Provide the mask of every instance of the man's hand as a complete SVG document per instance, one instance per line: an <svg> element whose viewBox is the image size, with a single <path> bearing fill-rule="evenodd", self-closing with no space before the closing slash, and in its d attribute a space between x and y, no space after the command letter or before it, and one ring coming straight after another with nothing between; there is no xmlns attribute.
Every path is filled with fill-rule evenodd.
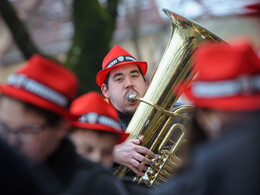
<svg viewBox="0 0 260 195"><path fill-rule="evenodd" d="M141 140L142 140L143 140L143 136L141 136L141 139L129 139L124 142L121 144L114 147L114 151L113 156L114 154L114 161L117 163L128 167L137 174L143 176L144 176L144 174L141 170L146 170L149 168L148 167L140 163L143 163L142 162L148 165L152 165L153 161L145 157L145 155L147 155L152 158L155 158L155 154L146 148L140 145Z"/></svg>

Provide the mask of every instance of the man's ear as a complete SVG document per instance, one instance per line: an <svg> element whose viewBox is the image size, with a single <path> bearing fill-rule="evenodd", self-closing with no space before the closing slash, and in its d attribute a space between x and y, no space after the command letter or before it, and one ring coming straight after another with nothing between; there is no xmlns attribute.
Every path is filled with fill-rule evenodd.
<svg viewBox="0 0 260 195"><path fill-rule="evenodd" d="M102 92L105 98L109 99L110 98L110 94L108 89L106 85L107 84L102 84L101 89Z"/></svg>

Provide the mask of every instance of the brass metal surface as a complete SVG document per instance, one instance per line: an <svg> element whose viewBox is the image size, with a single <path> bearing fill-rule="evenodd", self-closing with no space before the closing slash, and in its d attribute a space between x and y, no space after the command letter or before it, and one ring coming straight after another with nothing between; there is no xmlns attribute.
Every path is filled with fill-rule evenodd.
<svg viewBox="0 0 260 195"><path fill-rule="evenodd" d="M192 106L182 106L172 111L171 110L179 97L178 93L180 83L184 86L190 82L196 71L191 69L191 63L190 59L194 51L201 42L206 41L221 42L221 39L196 23L186 18L176 14L171 11L164 9L165 14L169 17L171 24L171 34L168 44L144 97L131 97L138 99L140 103L131 121L127 128L126 132L130 134L130 138L134 138L139 135L144 135L145 139L142 145L148 148L152 151L157 154L158 159L156 159L157 165L149 168L144 177L136 175L133 180L138 183L143 182L148 186L155 186L166 180L170 176L174 175L175 171L180 165L182 161L176 154L176 152L182 143L185 141L186 127L177 121L187 121L190 119L189 114L193 110ZM121 165L114 174L120 177L124 177L129 173L130 169ZM176 140L172 138L177 137Z"/></svg>

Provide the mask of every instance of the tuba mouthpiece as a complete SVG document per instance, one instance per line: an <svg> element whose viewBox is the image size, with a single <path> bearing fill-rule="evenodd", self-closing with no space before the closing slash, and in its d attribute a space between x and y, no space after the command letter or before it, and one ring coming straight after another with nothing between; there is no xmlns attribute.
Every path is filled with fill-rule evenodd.
<svg viewBox="0 0 260 195"><path fill-rule="evenodd" d="M133 92L131 92L127 94L127 100L130 102L135 102L137 99L137 94Z"/></svg>

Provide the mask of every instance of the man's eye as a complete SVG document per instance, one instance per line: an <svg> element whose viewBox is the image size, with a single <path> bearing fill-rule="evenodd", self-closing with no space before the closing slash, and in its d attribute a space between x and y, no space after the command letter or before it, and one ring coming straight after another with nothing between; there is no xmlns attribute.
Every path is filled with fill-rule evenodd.
<svg viewBox="0 0 260 195"><path fill-rule="evenodd" d="M84 150L85 153L88 154L92 152L93 150L93 148L91 147L85 147Z"/></svg>
<svg viewBox="0 0 260 195"><path fill-rule="evenodd" d="M25 126L23 127L22 127L18 130L23 134L35 134L40 132L41 131L41 127L39 126Z"/></svg>
<svg viewBox="0 0 260 195"><path fill-rule="evenodd" d="M123 78L119 78L115 79L115 81L119 82L123 80Z"/></svg>
<svg viewBox="0 0 260 195"><path fill-rule="evenodd" d="M138 75L132 75L132 78L136 78L140 76Z"/></svg>

